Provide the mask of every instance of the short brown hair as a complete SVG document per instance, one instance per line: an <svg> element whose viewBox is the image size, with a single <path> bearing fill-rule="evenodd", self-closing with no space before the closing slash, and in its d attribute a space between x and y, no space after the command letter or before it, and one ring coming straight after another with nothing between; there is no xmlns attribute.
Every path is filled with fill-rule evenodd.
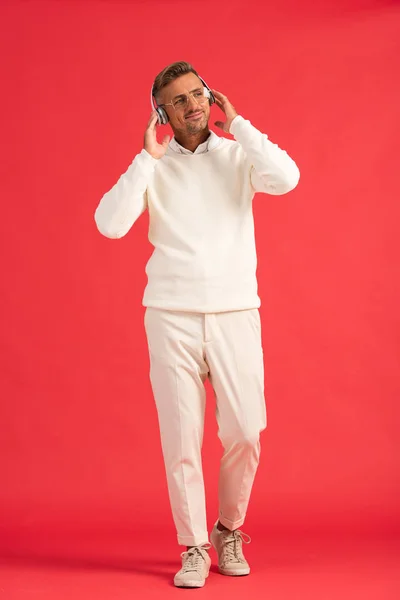
<svg viewBox="0 0 400 600"><path fill-rule="evenodd" d="M198 76L198 74L191 64L185 61L180 61L171 64L164 68L156 77L153 85L152 92L154 97L157 97L162 89L168 85L171 82L181 76L191 72Z"/></svg>

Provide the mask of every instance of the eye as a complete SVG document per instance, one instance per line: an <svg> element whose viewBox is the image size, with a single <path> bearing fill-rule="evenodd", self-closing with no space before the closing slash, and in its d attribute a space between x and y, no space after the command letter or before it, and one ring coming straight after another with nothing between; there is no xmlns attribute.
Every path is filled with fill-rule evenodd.
<svg viewBox="0 0 400 600"><path fill-rule="evenodd" d="M180 98L175 101L175 106L183 106L185 102L186 101L182 98Z"/></svg>
<svg viewBox="0 0 400 600"><path fill-rule="evenodd" d="M204 94L203 90L199 90L195 92L194 91L194 96L196 97L200 97L204 95Z"/></svg>

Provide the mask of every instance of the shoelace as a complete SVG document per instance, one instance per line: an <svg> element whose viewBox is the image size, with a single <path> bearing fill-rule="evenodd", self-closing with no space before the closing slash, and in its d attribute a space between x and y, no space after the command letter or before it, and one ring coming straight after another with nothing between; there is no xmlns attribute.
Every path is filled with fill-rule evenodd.
<svg viewBox="0 0 400 600"><path fill-rule="evenodd" d="M181 557L184 558L184 561L182 569L182 573L193 571L198 571L200 570L205 559L204 554L205 551L211 548L211 544L206 544L198 548L197 546L185 552L181 553Z"/></svg>
<svg viewBox="0 0 400 600"><path fill-rule="evenodd" d="M224 551L224 563L235 562L245 563L246 561L243 555L242 550L242 542L249 544L252 538L240 530L236 530L223 537Z"/></svg>

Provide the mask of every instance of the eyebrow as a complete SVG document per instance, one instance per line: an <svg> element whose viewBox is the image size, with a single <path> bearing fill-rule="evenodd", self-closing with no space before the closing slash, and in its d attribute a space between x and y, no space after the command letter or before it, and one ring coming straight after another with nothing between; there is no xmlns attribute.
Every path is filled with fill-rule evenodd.
<svg viewBox="0 0 400 600"><path fill-rule="evenodd" d="M172 98L171 102L172 101L181 97L183 97L187 95L183 93L183 94L178 95L173 98ZM192 90L188 93L192 93L196 91L199 91L203 88L199 87L197 88Z"/></svg>

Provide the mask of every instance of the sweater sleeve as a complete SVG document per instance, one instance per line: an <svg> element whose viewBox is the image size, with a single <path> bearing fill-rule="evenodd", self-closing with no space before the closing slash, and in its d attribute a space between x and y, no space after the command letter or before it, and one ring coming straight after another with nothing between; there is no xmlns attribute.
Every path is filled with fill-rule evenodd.
<svg viewBox="0 0 400 600"><path fill-rule="evenodd" d="M147 208L147 196L146 192L149 179L155 168L159 160L153 158L144 148L135 158L124 174L122 174L116 183L102 198L95 212L94 218L98 229L104 236L115 239L123 237L130 229L134 223Z"/></svg>
<svg viewBox="0 0 400 600"><path fill-rule="evenodd" d="M243 148L252 165L250 174L252 186L256 192L261 192L274 195L282 195L287 193L295 188L300 178L300 172L295 162L287 153L269 140L267 135L262 133L249 122L239 115L232 122L230 128L230 132Z"/></svg>

